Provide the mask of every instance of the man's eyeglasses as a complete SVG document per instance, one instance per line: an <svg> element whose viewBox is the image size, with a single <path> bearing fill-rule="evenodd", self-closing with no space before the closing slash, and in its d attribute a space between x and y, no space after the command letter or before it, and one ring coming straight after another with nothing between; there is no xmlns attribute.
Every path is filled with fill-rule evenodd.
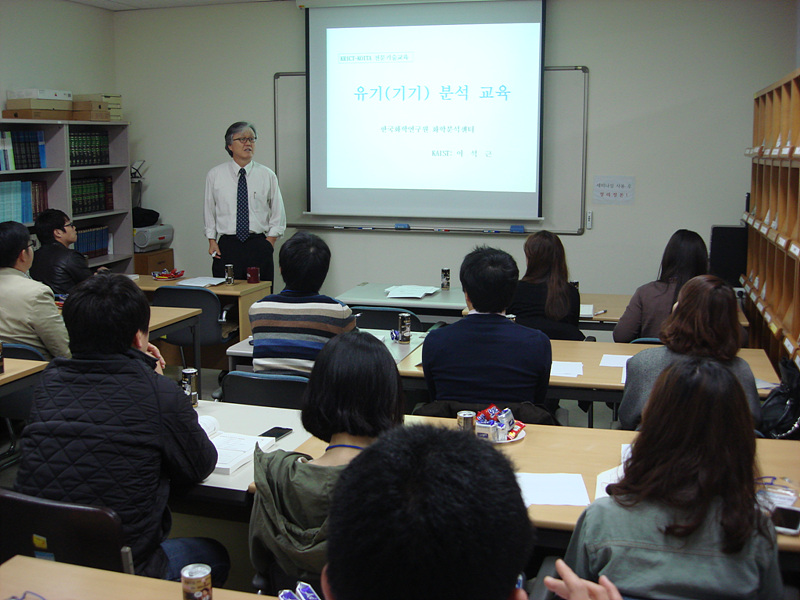
<svg viewBox="0 0 800 600"><path fill-rule="evenodd" d="M254 143L257 139L257 137L243 137L239 138L233 138L233 141L238 141L242 143L242 144L249 143Z"/></svg>
<svg viewBox="0 0 800 600"><path fill-rule="evenodd" d="M71 221L65 224L63 228L64 230L68 227L75 227L74 223Z"/></svg>

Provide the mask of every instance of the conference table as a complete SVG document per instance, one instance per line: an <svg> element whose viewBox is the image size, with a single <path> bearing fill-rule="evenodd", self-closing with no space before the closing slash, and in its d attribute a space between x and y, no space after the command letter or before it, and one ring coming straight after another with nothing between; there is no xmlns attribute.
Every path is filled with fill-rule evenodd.
<svg viewBox="0 0 800 600"><path fill-rule="evenodd" d="M386 290L391 284L363 282L337 295L338 299L350 306L391 307L403 308L422 316L428 316L422 321L432 321L443 320L451 323L467 313L467 308L462 288L453 286L448 290L439 290L422 298L388 298ZM632 295L618 294L581 294L581 304L593 304L593 313L606 311L602 314L580 319L580 328L590 330L612 330L624 312Z"/></svg>
<svg viewBox="0 0 800 600"><path fill-rule="evenodd" d="M654 348L659 346L647 344L624 344L609 342L595 342L559 340L551 340L553 367L550 379L547 397L555 399L568 399L582 401L620 403L624 389L623 366L601 366L604 357L616 357L616 362L624 362L624 357L630 357L648 348ZM738 355L748 363L756 378L769 383L778 383L779 379L764 349L741 348ZM422 347L418 347L397 365L406 389L420 389L425 387L422 364ZM582 374L574 377L559 374L559 363L582 363ZM769 389L763 388L757 391L763 399L769 394ZM593 411L590 405L588 419L589 427L593 425Z"/></svg>
<svg viewBox="0 0 800 600"><path fill-rule="evenodd" d="M590 500L594 499L598 474L620 465L622 445L631 443L638 433L629 431L536 425L526 425L525 437L515 442L497 445L512 461L517 471L523 473L571 473L581 475ZM212 414L218 419L223 430L254 435L275 425L292 427L293 433L277 443L277 447L305 453L313 457L320 457L328 446L325 442L312 436L301 427L300 411L201 401L197 414ZM180 505L169 503L177 511L244 522L248 521L253 498L246 490L253 477L252 462L230 476L213 475L192 490ZM537 537L539 546L560 549L565 549L583 506L535 505L528 506L529 516L539 530ZM797 486L800 481L800 441L758 439L757 444L757 458L761 475L785 478ZM800 571L800 538L778 535L782 564ZM426 424L455 428L457 420L412 415L405 415L405 425Z"/></svg>
<svg viewBox="0 0 800 600"><path fill-rule="evenodd" d="M237 303L240 340L252 334L249 319L249 309L252 304L271 293L272 281L263 281L256 284L250 284L245 280L236 280L232 286L224 283L206 288L225 299L232 299ZM156 280L142 274L135 282L145 293L151 293L160 287L177 285L180 281L188 279L184 277L173 280Z"/></svg>
<svg viewBox="0 0 800 600"><path fill-rule="evenodd" d="M41 373L49 363L48 361L4 358L4 371L0 376L0 399L4 396L25 389L32 387L38 379Z"/></svg>
<svg viewBox="0 0 800 600"><path fill-rule="evenodd" d="M400 344L392 340L390 332L381 330L361 329L363 331L371 334L382 341L394 359L396 364L400 362L423 343L427 334L423 332L411 332L411 341L407 344ZM227 348L228 366L229 371L248 369L252 366L253 354L252 336Z"/></svg>
<svg viewBox="0 0 800 600"><path fill-rule="evenodd" d="M178 599L184 597L181 583L73 565L18 555L0 565L0 598L22 598L27 591L26 600L35 600L33 593L46 600L106 600L111 597L129 600ZM219 588L214 588L213 593L214 600L255 600L261 598L276 600L275 597L258 595Z"/></svg>

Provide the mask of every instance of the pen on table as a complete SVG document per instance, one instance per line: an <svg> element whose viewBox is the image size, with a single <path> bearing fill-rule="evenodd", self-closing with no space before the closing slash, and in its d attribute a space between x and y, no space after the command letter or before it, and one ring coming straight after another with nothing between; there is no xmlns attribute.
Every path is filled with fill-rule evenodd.
<svg viewBox="0 0 800 600"><path fill-rule="evenodd" d="M601 310L594 313L594 316L598 316L607 313L607 310L605 309L603 310Z"/></svg>

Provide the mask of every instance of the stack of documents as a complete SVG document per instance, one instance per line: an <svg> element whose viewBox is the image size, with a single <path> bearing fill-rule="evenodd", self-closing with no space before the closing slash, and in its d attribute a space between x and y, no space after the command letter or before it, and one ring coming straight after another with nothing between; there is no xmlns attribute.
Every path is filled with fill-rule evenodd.
<svg viewBox="0 0 800 600"><path fill-rule="evenodd" d="M430 286L408 285L399 285L386 288L387 297L392 298L413 298L420 299L427 295L429 295L439 291L440 287Z"/></svg>
<svg viewBox="0 0 800 600"><path fill-rule="evenodd" d="M225 278L203 277L197 277L193 278L185 279L176 283L177 285L201 287L208 287L217 285L221 284L225 282Z"/></svg>

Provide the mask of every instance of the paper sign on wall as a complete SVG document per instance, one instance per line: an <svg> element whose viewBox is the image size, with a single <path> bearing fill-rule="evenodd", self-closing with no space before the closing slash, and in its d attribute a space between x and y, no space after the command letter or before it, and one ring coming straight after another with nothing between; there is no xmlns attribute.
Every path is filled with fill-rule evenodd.
<svg viewBox="0 0 800 600"><path fill-rule="evenodd" d="M635 177L613 176L595 176L593 188L593 202L601 204L633 204L635 193Z"/></svg>

